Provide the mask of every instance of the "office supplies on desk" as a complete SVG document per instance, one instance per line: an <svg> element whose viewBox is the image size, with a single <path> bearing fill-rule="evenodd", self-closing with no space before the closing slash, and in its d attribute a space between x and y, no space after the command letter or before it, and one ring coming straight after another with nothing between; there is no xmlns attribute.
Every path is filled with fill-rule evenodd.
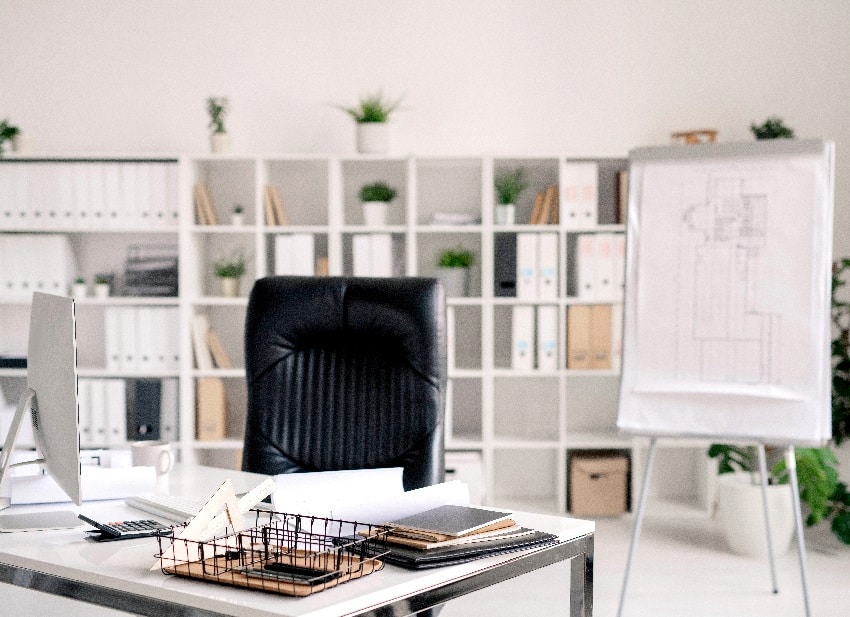
<svg viewBox="0 0 850 617"><path fill-rule="evenodd" d="M372 573L384 567L380 557L386 552L369 549L370 544L382 538L386 532L385 528L353 522L258 511L255 526L203 540L192 539L193 533L186 533L192 523L183 528L177 527L158 537L160 550L157 556L163 573L210 581L223 584L295 596L306 596ZM352 537L345 537L328 531L353 526L362 534Z"/></svg>
<svg viewBox="0 0 850 617"><path fill-rule="evenodd" d="M492 510L467 506L449 505L444 505L386 523L390 527L411 532L418 532L426 535L447 536L464 536L486 528L493 529L495 525L510 518L511 512Z"/></svg>
<svg viewBox="0 0 850 617"><path fill-rule="evenodd" d="M78 514L78 518L94 527L97 529L89 531L97 541L111 541L154 536L169 527L152 519L146 519L119 521L114 521L103 523L90 518L82 514Z"/></svg>

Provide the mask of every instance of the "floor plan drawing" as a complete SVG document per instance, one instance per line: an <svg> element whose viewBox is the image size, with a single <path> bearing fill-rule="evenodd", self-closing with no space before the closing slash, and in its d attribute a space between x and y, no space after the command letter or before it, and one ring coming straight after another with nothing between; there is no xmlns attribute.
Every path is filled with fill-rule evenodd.
<svg viewBox="0 0 850 617"><path fill-rule="evenodd" d="M763 259L768 223L768 194L747 188L747 179L733 175L711 174L707 182L705 199L697 203L683 203L679 246L680 280L676 311L680 328L678 334L676 368L690 374L680 375L702 381L757 384L778 383L779 370L772 360L771 347L776 341L782 321L781 316L759 307L758 284L759 260Z"/></svg>

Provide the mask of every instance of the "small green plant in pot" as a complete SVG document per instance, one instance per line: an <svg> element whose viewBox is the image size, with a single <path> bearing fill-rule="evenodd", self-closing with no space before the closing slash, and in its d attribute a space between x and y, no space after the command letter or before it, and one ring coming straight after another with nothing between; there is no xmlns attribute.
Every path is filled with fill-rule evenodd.
<svg viewBox="0 0 850 617"><path fill-rule="evenodd" d="M525 169L521 166L510 170L504 170L496 174L494 181L496 200L495 220L496 224L513 224L515 220L515 212L516 202L519 196L528 186Z"/></svg>
<svg viewBox="0 0 850 617"><path fill-rule="evenodd" d="M359 197L363 206L364 222L367 226L380 226L386 224L388 204L395 198L398 191L384 182L380 181L361 186L359 193Z"/></svg>
<svg viewBox="0 0 850 617"><path fill-rule="evenodd" d="M208 127L211 131L210 136L211 149L213 153L225 153L230 151L231 144L229 135L226 129L225 122L226 117L229 110L229 99L226 97L209 97L206 101L206 106L209 117Z"/></svg>
<svg viewBox="0 0 850 617"><path fill-rule="evenodd" d="M213 269L215 273L221 280L223 295L227 297L235 297L239 295L240 280L246 271L246 261L243 253L239 252L234 252L229 256L213 262Z"/></svg>
<svg viewBox="0 0 850 617"><path fill-rule="evenodd" d="M388 99L381 90L373 94L362 96L356 106L337 106L351 117L356 122L357 134L357 150L361 153L382 154L387 152L389 147L389 138L387 130L387 125L391 116L399 107L401 99Z"/></svg>
<svg viewBox="0 0 850 617"><path fill-rule="evenodd" d="M472 251L459 247L443 250L439 255L437 264L438 268L438 276L442 283L447 297L463 297L468 295L470 269L474 262L474 256Z"/></svg>

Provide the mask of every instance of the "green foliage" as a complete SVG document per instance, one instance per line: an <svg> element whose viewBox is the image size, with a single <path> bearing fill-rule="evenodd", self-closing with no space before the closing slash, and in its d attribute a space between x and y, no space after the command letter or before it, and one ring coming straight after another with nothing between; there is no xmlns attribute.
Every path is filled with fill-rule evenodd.
<svg viewBox="0 0 850 617"><path fill-rule="evenodd" d="M794 131L790 128L784 125L783 120L778 117L774 116L768 118L760 125L751 122L750 129L757 139L794 138Z"/></svg>
<svg viewBox="0 0 850 617"><path fill-rule="evenodd" d="M239 252L234 252L228 257L218 260L213 263L213 268L216 276L223 278L238 278L245 274L246 268L246 261L243 253Z"/></svg>
<svg viewBox="0 0 850 617"><path fill-rule="evenodd" d="M112 279L112 275L108 274L97 274L94 279L96 284L110 284Z"/></svg>
<svg viewBox="0 0 850 617"><path fill-rule="evenodd" d="M839 445L850 436L850 302L840 300L838 291L847 284L845 277L850 268L850 258L843 258L833 264L831 307L831 316L833 328L833 336L831 348L833 370L832 379L832 429L834 442Z"/></svg>
<svg viewBox="0 0 850 617"><path fill-rule="evenodd" d="M83 285L87 282L86 281L84 277L76 277L74 280L74 284Z"/></svg>
<svg viewBox="0 0 850 617"><path fill-rule="evenodd" d="M0 156L2 156L5 142L13 139L20 133L20 129L16 126L10 124L7 118L0 122Z"/></svg>
<svg viewBox="0 0 850 617"><path fill-rule="evenodd" d="M235 204L233 210L234 214L240 214L244 212L243 206L239 204Z"/></svg>
<svg viewBox="0 0 850 617"><path fill-rule="evenodd" d="M494 184L496 192L497 200L499 204L515 204L519 194L527 188L528 184L524 168L520 167L512 170L506 170L496 174Z"/></svg>
<svg viewBox="0 0 850 617"><path fill-rule="evenodd" d="M441 252L438 259L438 267L443 268L467 268L471 267L474 261L474 256L472 251L458 247L454 249L448 249Z"/></svg>
<svg viewBox="0 0 850 617"><path fill-rule="evenodd" d="M342 110L349 114L357 123L380 123L387 122L390 116L399 106L401 102L401 98L394 100L385 98L382 91L378 91L377 93L361 97L357 106L337 106Z"/></svg>
<svg viewBox="0 0 850 617"><path fill-rule="evenodd" d="M712 458L718 458L718 473L723 474L737 471L752 472L757 468L755 449L751 446L738 446L726 444L711 444L708 451L708 456Z"/></svg>
<svg viewBox="0 0 850 617"><path fill-rule="evenodd" d="M225 117L228 110L229 100L225 97L209 97L206 102L207 104L207 111L210 117L208 126L214 134L219 134L226 133L225 122Z"/></svg>
<svg viewBox="0 0 850 617"><path fill-rule="evenodd" d="M396 190L383 182L376 182L362 186L359 192L359 197L362 202L388 202L393 200L396 195Z"/></svg>

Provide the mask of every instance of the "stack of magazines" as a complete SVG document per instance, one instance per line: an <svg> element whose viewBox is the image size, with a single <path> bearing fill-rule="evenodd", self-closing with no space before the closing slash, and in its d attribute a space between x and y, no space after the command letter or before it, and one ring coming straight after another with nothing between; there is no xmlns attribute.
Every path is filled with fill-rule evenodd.
<svg viewBox="0 0 850 617"><path fill-rule="evenodd" d="M129 248L125 268L125 294L133 296L165 296L170 297L178 295L178 262L177 247L172 245L134 245Z"/></svg>
<svg viewBox="0 0 850 617"><path fill-rule="evenodd" d="M381 549L390 551L382 558L387 562L411 568L426 568L459 563L496 554L557 542L557 536L518 525L512 518L512 513L469 506L445 505L388 523L389 530Z"/></svg>

